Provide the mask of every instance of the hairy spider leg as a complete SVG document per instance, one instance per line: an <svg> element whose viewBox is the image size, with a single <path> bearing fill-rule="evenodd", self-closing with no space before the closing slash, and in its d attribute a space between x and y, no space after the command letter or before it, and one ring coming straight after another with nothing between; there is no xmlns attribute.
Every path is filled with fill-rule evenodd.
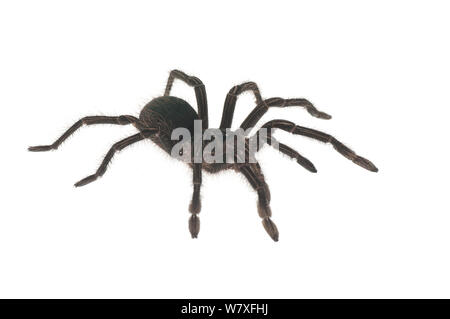
<svg viewBox="0 0 450 319"><path fill-rule="evenodd" d="M266 144L272 146L280 152L284 154L297 161L297 163L309 171L315 173L317 172L317 170L312 162L308 159L303 156L295 150L287 145L277 141L273 136L268 134L262 140L261 145L259 139L257 142L257 152ZM259 130L252 138L259 138Z"/></svg>
<svg viewBox="0 0 450 319"><path fill-rule="evenodd" d="M240 127L245 129L254 126L258 121L267 111L271 107L279 107L298 106L305 107L310 114L316 117L324 119L331 119L331 116L316 109L311 102L305 99L299 98L290 99L274 98L263 100L259 88L255 82L245 82L231 88L227 95L225 100L220 129L231 128L237 99L239 95L247 91L252 91L255 97L257 105L247 117Z"/></svg>
<svg viewBox="0 0 450 319"><path fill-rule="evenodd" d="M198 215L200 213L201 207L200 194L200 190L202 182L202 165L196 162L193 166L193 194L191 202L189 206L189 210L191 214L189 221L189 230L191 234L192 238L197 238L200 228L200 221Z"/></svg>
<svg viewBox="0 0 450 319"><path fill-rule="evenodd" d="M184 82L189 86L194 87L197 103L199 117L202 121L202 128L205 129L209 128L208 116L207 96L205 86L201 80L194 76L190 76L179 70L171 70L165 89L164 96L168 96L169 95L175 79L178 79ZM192 238L197 238L200 228L200 221L198 215L201 209L200 191L202 180L202 163L193 163L193 196L189 208L191 215L189 222L189 228Z"/></svg>
<svg viewBox="0 0 450 319"><path fill-rule="evenodd" d="M315 108L313 104L309 101L305 99L301 98L284 99L277 97L273 97L265 100L257 105L251 112L243 122L240 127L245 130L249 128L254 127L256 124L269 109L271 107L285 107L296 106L303 107L313 116L322 119L331 119L330 115Z"/></svg>
<svg viewBox="0 0 450 319"><path fill-rule="evenodd" d="M240 172L244 175L249 182L253 189L257 192L258 198L257 206L259 215L262 219L262 223L264 228L269 235L274 241L278 241L279 237L279 233L277 228L274 222L270 218L272 214L270 207L270 194L269 190L259 166L252 164L246 164L239 167Z"/></svg>
<svg viewBox="0 0 450 319"><path fill-rule="evenodd" d="M271 196L269 188L266 182L260 165L259 162L257 162L255 158L252 159L256 161L251 163L250 158L250 149L249 145L250 141L247 137L245 140L245 151L244 158L242 159L236 147L235 148L234 158L236 163L240 163L241 161L239 160L243 160L243 163L245 163L250 167L252 171L261 182L262 186L263 188L264 186L265 195L268 201L270 202L271 198ZM239 164L238 167L239 169Z"/></svg>
<svg viewBox="0 0 450 319"><path fill-rule="evenodd" d="M103 124L111 124L124 125L137 123L139 121L136 117L129 115L122 115L120 116L88 116L81 119L76 122L60 137L52 144L50 145L36 146L32 146L27 149L30 151L44 151L55 150L71 135L78 129L84 125Z"/></svg>
<svg viewBox="0 0 450 319"><path fill-rule="evenodd" d="M98 169L97 169L96 173L86 177L74 184L75 187L78 187L86 185L96 180L100 177L103 176L107 169L109 163L117 151L120 151L126 147L132 144L142 140L157 132L157 129L146 129L146 130L126 138L114 144L107 153Z"/></svg>
<svg viewBox="0 0 450 319"><path fill-rule="evenodd" d="M220 128L221 129L231 128L232 123L234 115L235 108L238 96L243 93L247 91L252 91L256 100L257 105L258 104L263 102L260 92L259 88L255 82L246 82L235 86L231 88L226 97L224 105Z"/></svg>
<svg viewBox="0 0 450 319"><path fill-rule="evenodd" d="M197 102L199 118L202 120L202 125L203 129L209 128L208 118L208 114L207 97L206 93L205 86L202 81L198 78L194 76L190 76L183 72L179 70L172 70L169 75L164 94L165 97L169 95L175 79L178 79L184 82L188 85L194 88Z"/></svg>
<svg viewBox="0 0 450 319"><path fill-rule="evenodd" d="M273 120L264 124L262 127L267 128L274 128L283 130L291 133L296 135L300 135L315 139L325 143L329 143L342 155L356 164L368 170L373 172L377 172L378 168L371 162L369 160L357 155L355 152L332 136L326 133L312 129L296 125L296 124L286 120Z"/></svg>

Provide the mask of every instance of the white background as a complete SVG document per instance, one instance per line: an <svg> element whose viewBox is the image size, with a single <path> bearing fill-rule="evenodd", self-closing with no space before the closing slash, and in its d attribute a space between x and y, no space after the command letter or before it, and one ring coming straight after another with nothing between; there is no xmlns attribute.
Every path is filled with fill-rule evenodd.
<svg viewBox="0 0 450 319"><path fill-rule="evenodd" d="M447 1L269 1L74 1L2 1L0 8L1 205L0 218L0 297L91 297L184 298L249 297L285 298L450 297L450 222L448 198L449 162L448 142L450 51L449 39L450 21ZM270 110L259 124L278 117L330 133L379 166L379 173L370 173L340 156L330 145L281 132L276 137L314 162L319 172L312 175L290 159L266 147L258 156L271 189L273 217L280 231L280 241L275 243L266 235L256 211L256 194L241 176L229 171L215 176L203 174L201 229L198 240L191 240L187 226L192 174L184 164L174 161L149 141L140 142L117 155L103 178L83 188L75 189L73 183L95 171L111 144L136 132L132 126L101 125L82 128L55 152L27 153L27 146L51 143L81 116L135 114L151 99L162 94L170 69L179 68L202 79L207 87L211 127L219 126L225 95L232 86L250 80L257 82L264 97L307 97L320 109L334 116L329 122L314 118L300 108ZM255 104L252 96L247 94L238 100L234 125L238 125ZM195 106L194 90L177 81L172 92Z"/></svg>

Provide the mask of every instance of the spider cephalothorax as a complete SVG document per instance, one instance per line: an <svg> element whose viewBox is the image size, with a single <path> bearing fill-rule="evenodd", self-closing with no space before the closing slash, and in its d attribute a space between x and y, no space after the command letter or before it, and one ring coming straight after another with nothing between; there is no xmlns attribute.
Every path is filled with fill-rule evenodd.
<svg viewBox="0 0 450 319"><path fill-rule="evenodd" d="M76 187L82 186L94 181L105 173L108 165L115 153L136 142L149 138L164 150L173 156L172 151L177 142L171 137L175 129L184 128L194 136L194 122L199 120L203 131L208 129L208 112L205 85L197 78L186 74L178 70L174 70L170 73L164 96L156 98L148 103L141 112L139 118L130 115L112 116L90 116L82 118L74 124L59 138L52 145L29 147L29 151L45 151L57 149L63 141L83 125L100 124L117 124L121 125L132 124L138 129L138 133L113 144L96 172L76 183ZM257 206L264 228L273 240L278 241L279 234L277 228L271 219L270 198L270 193L260 166L257 161L249 161L248 148L249 139L245 138L246 147L243 161L230 162L224 161L211 162L201 161L194 161L194 151L189 151L189 164L193 170L193 195L189 208L191 215L189 222L189 229L193 238L197 238L200 228L199 213L201 208L200 195L200 189L202 182L202 170L213 173L226 169L232 169L243 174L257 194L258 198ZM329 115L316 109L308 100L299 98L292 99L272 98L263 100L257 85L253 82L247 82L233 87L226 96L220 127L220 131L225 132L231 127L237 96L246 91L252 91L256 99L257 105L240 126L244 130L252 129L270 107L281 107L298 106L303 107L313 116L324 119L331 119ZM374 172L379 171L370 161L357 155L349 148L330 135L319 131L300 126L285 120L272 120L263 125L256 135L264 129L280 129L297 135L301 135L327 143L331 143L337 151L350 160L366 169ZM198 109L198 113L185 101L176 97L169 96L174 79L180 79L195 89ZM300 165L312 172L316 172L314 165L307 159L291 148L284 144L276 142L277 149L281 152L296 160ZM269 133L265 142L272 145L275 140ZM208 143L203 143L201 148L202 153ZM233 158L238 156L236 151ZM223 139L227 139L226 132Z"/></svg>

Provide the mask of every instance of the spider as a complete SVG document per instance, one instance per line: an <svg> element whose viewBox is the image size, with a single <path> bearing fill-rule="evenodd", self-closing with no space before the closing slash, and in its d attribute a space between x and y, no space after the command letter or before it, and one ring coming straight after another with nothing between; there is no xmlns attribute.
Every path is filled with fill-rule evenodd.
<svg viewBox="0 0 450 319"><path fill-rule="evenodd" d="M175 142L171 138L171 134L175 128L187 128L192 134L194 127L194 121L201 121L203 129L208 128L208 116L207 99L205 87L201 80L194 76L190 76L179 70L171 70L163 96L157 97L144 106L138 118L131 115L109 116L88 116L79 120L74 124L51 145L29 147L28 150L33 152L55 150L72 134L83 125L101 124L134 125L139 132L112 145L96 172L75 183L75 187L83 186L96 180L106 172L108 164L117 152L136 142L149 138L170 155ZM218 163L194 162L189 163L193 173L193 193L189 208L191 215L189 219L189 228L192 238L197 238L200 228L200 221L198 215L201 209L200 191L202 182L202 170L213 173L228 169L232 169L244 176L257 194L257 210L265 230L274 241L278 241L279 233L275 224L271 219L270 197L270 191L258 162L245 161L240 163ZM297 106L305 108L312 116L322 119L330 119L331 116L316 109L311 102L302 98L283 99L278 97L266 99L262 98L258 86L253 82L246 82L231 88L226 97L219 130L224 131L231 128L237 99L239 95L246 91L252 91L256 101L256 105L240 126L243 130L251 129L271 107L284 107ZM261 128L272 129L280 129L293 134L305 136L325 143L329 143L341 154L358 165L372 172L378 171L375 165L368 160L359 156L349 148L332 136L323 132L297 125L289 121L277 119L265 123ZM185 100L169 95L175 79L179 79L195 89L198 111L197 113ZM310 161L285 144L277 143L279 151L295 160L306 169L315 173L316 169ZM272 145L273 139L269 134L266 144Z"/></svg>

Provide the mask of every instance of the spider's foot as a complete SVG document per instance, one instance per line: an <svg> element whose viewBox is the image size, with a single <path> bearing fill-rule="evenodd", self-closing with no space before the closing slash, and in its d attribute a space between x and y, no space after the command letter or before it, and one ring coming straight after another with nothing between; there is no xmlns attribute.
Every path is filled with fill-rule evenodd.
<svg viewBox="0 0 450 319"><path fill-rule="evenodd" d="M310 114L317 118L323 119L327 119L327 120L332 118L332 116L326 113L321 111L316 111L318 112L314 112Z"/></svg>
<svg viewBox="0 0 450 319"><path fill-rule="evenodd" d="M377 172L378 168L370 161L369 160L357 155L355 152L334 138L332 136L329 141L330 141L335 149L342 155L356 164L368 170L373 172Z"/></svg>
<svg viewBox="0 0 450 319"><path fill-rule="evenodd" d="M93 174L81 180L74 184L75 187L80 187L88 184L96 180L99 177L95 174Z"/></svg>
<svg viewBox="0 0 450 319"><path fill-rule="evenodd" d="M198 216L193 214L190 218L189 221L189 230L191 234L192 238L197 238L200 228L200 220Z"/></svg>
<svg viewBox="0 0 450 319"><path fill-rule="evenodd" d="M46 145L42 146L32 146L28 147L28 151L37 152L48 151L56 149L53 145Z"/></svg>
<svg viewBox="0 0 450 319"><path fill-rule="evenodd" d="M356 164L370 171L374 172L378 172L378 168L370 161L360 156L356 156L352 161Z"/></svg>
<svg viewBox="0 0 450 319"><path fill-rule="evenodd" d="M278 241L279 237L279 233L277 228L275 224L269 217L266 217L261 220L266 231L272 239L276 242Z"/></svg>
<svg viewBox="0 0 450 319"><path fill-rule="evenodd" d="M311 172L316 173L317 171L317 170L314 165L311 161L304 157L298 157L296 162L306 169Z"/></svg>
<svg viewBox="0 0 450 319"><path fill-rule="evenodd" d="M309 105L306 105L306 110L314 117L322 119L327 119L327 120L332 118L332 116L328 114L317 109L311 102L307 101Z"/></svg>

